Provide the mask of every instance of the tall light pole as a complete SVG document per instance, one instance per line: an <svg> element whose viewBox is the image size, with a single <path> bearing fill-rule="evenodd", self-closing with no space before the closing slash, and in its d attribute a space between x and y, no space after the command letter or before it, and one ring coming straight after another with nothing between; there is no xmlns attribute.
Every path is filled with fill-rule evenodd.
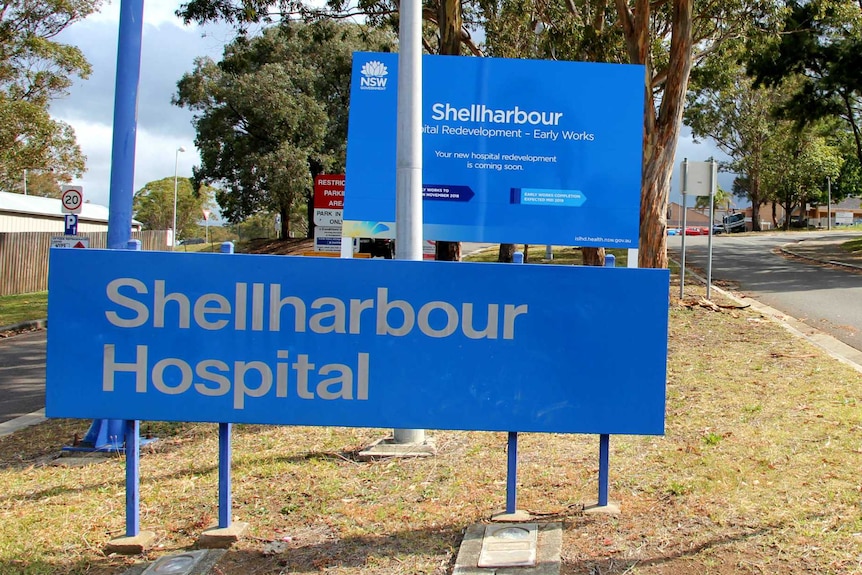
<svg viewBox="0 0 862 575"><path fill-rule="evenodd" d="M26 167L23 171L23 193L24 195L28 195L27 186L27 170Z"/></svg>
<svg viewBox="0 0 862 575"><path fill-rule="evenodd" d="M175 150L175 171L174 184L173 207L172 241L172 251L175 250L177 243L177 232L176 228L177 224L177 202L178 180L178 154L186 151L184 147L181 146Z"/></svg>

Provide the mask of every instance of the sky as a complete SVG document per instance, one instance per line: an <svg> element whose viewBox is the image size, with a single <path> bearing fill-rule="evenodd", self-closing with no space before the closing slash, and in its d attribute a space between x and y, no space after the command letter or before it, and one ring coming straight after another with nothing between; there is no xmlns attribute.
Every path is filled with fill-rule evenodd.
<svg viewBox="0 0 862 575"><path fill-rule="evenodd" d="M219 61L225 44L233 38L233 31L227 26L186 26L173 14L179 5L179 0L144 0L144 30L138 103L138 115L134 189L138 190L151 181L174 176L175 164L178 177L191 177L193 167L201 161L194 144L195 132L190 111L170 104L181 76L193 70L194 58L208 56ZM76 81L69 91L69 96L55 101L51 107L52 116L73 126L78 142L87 158L86 173L72 183L83 186L85 201L108 206L111 166L112 130L120 0L112 0L100 12L72 25L57 40L61 42L78 46L92 65L93 71L89 79ZM702 161L714 155L719 160L727 158L710 143L694 144L688 129L684 128L677 150L670 201L680 202L678 179L680 163L684 157L692 161ZM721 186L729 190L733 177L722 173L718 178ZM187 151L178 154L180 146Z"/></svg>
<svg viewBox="0 0 862 575"><path fill-rule="evenodd" d="M151 181L174 176L175 168L179 177L190 177L194 166L200 161L194 142L195 132L190 111L170 104L182 74L193 71L195 57L204 56L220 59L224 45L232 39L234 33L226 27L211 26L207 27L185 26L173 13L180 4L174 0L146 0L144 7L144 29L138 102L137 132L134 189L138 190ZM81 48L94 70L88 79L76 81L69 91L69 96L52 102L52 116L73 126L78 142L87 158L85 175L72 183L83 186L85 200L102 205L108 205L111 169L112 135L120 0L114 0L98 13L70 26L57 40ZM187 151L177 153L181 146Z"/></svg>

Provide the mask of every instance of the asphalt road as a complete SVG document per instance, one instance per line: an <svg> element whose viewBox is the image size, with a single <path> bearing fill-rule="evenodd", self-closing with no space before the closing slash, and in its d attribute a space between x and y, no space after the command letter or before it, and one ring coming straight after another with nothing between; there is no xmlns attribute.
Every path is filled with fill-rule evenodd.
<svg viewBox="0 0 862 575"><path fill-rule="evenodd" d="M22 333L6 339L0 339L0 423L37 411L45 407L46 330Z"/></svg>
<svg viewBox="0 0 862 575"><path fill-rule="evenodd" d="M862 349L862 273L790 259L781 254L778 248L784 245L791 247L799 239L813 237L809 234L797 237L785 234L759 234L746 236L720 235L713 237L712 262L712 277L714 285L717 281L730 281L732 289L780 311L832 336L858 350ZM693 266L706 270L708 251L707 237L687 236L686 241L686 267ZM682 237L669 237L668 247L678 255ZM828 236L839 241L839 235Z"/></svg>

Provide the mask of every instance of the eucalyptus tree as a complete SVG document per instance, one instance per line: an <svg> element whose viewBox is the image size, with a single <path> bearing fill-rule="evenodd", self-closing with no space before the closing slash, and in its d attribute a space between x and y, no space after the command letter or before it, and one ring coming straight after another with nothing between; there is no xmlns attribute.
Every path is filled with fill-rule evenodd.
<svg viewBox="0 0 862 575"><path fill-rule="evenodd" d="M852 136L857 159L862 163L862 76L859 72L862 68L862 4L857 0L785 0L786 9L778 31L765 45L759 45L751 51L748 67L750 73L761 83L771 86L782 85L789 80L798 83L794 95L782 108L786 116L802 124L832 116L842 118Z"/></svg>
<svg viewBox="0 0 862 575"><path fill-rule="evenodd" d="M666 216L673 163L692 67L719 53L725 44L738 41L753 33L752 24L775 17L776 4L768 0L739 0L695 3L691 0L670 0L659 2L644 0L566 0L552 4L529 0L480 0L487 22L489 54L511 57L516 56L642 64L645 68L645 96L639 263L640 267L667 267Z"/></svg>
<svg viewBox="0 0 862 575"><path fill-rule="evenodd" d="M176 237L180 239L185 237L184 232L187 228L192 227L203 218L203 209L213 210L215 206L214 199L215 189L205 185L195 190L189 177L176 178L172 176L149 182L133 195L133 207L134 217L143 224L146 230L165 230L173 227L174 205L174 192L176 183L176 216L177 232Z"/></svg>
<svg viewBox="0 0 862 575"><path fill-rule="evenodd" d="M85 159L78 147L72 127L49 116L49 105L52 100L65 95L75 77L87 78L92 69L79 48L57 42L58 35L71 25L98 10L103 0L41 0L37 2L18 0L2 1L0 12L0 188L11 191L23 188L25 173L38 175L37 184L27 190L42 195L59 195L58 182L66 182L83 173Z"/></svg>
<svg viewBox="0 0 862 575"><path fill-rule="evenodd" d="M760 231L760 208L768 200L768 191L761 185L768 142L778 121L772 113L780 103L781 97L778 90L762 86L756 88L752 79L746 75L745 70L731 54L712 65L695 71L693 89L689 92L687 109L684 114L686 124L690 127L695 138L710 138L731 160L724 167L744 178L745 184L743 195L752 203L752 230Z"/></svg>
<svg viewBox="0 0 862 575"><path fill-rule="evenodd" d="M197 146L201 153L201 165L194 170L195 180L220 187L216 197L225 218L231 222L237 222L259 211L270 211L281 215L282 237L289 237L290 214L300 203L310 207L313 177L328 170L344 170L351 57L354 50L386 50L392 47L392 37L360 25L325 21L308 24L286 21L280 25L267 28L257 37L239 36L226 47L221 63L205 57L197 59L194 70L179 81L175 103L193 110Z"/></svg>
<svg viewBox="0 0 862 575"><path fill-rule="evenodd" d="M789 229L791 214L798 209L805 210L810 202L821 206L824 202L824 189L827 178L835 178L839 175L844 159L841 154L840 147L830 141L828 128L822 123L807 125L801 129L789 120L775 124L765 156L765 168L762 175L763 185L769 191L770 199L783 207L785 216L784 221L784 228Z"/></svg>

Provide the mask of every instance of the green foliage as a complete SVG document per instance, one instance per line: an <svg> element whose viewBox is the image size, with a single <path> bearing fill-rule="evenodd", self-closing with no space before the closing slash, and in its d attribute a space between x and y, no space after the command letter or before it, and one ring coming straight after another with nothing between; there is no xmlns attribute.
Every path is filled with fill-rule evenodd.
<svg viewBox="0 0 862 575"><path fill-rule="evenodd" d="M0 189L22 192L24 169L47 177L31 190L28 183L28 193L59 196L59 184L83 173L85 159L76 143L73 129L67 124L51 119L48 109L51 99L65 95L75 76L86 78L90 72L90 66L79 49L54 41L55 37L71 24L84 18L98 9L103 0L43 0L36 2L13 1L4 3L0 16Z"/></svg>
<svg viewBox="0 0 862 575"><path fill-rule="evenodd" d="M201 153L201 166L195 169L195 181L213 183L221 188L216 195L224 217L233 224L261 211L281 214L283 223L282 233L287 236L291 214L297 206L310 200L313 175L331 170L342 171L345 163L349 83L352 52L358 50L387 50L392 48L392 37L362 26L325 21L312 24L287 22L267 29L256 38L239 37L226 47L222 61L218 63L206 58L197 60L194 71L184 76L179 83L175 103L195 111L196 144Z"/></svg>
<svg viewBox="0 0 862 575"><path fill-rule="evenodd" d="M730 208L732 204L732 195L728 192L719 186L717 186L717 190L713 196L713 207L717 210L726 210ZM695 205L695 209L709 209L709 196L698 196Z"/></svg>
<svg viewBox="0 0 862 575"><path fill-rule="evenodd" d="M783 206L786 214L792 214L797 207L803 207L810 203L822 205L826 203L825 191L827 178L837 176L843 162L839 148L829 141L828 131L823 123L813 124L798 130L789 120L776 125L766 152L763 177L764 186L770 190L770 198ZM785 229L789 224L789 218L785 218Z"/></svg>
<svg viewBox="0 0 862 575"><path fill-rule="evenodd" d="M794 120L800 126L829 116L842 118L850 131L858 136L862 127L862 76L858 73L862 66L862 11L858 2L849 0L786 1L787 10L778 32L765 47L752 50L748 65L749 73L756 77L758 83L773 86L779 85L790 79L802 78L793 96L781 108L785 117ZM855 141L855 153L862 163L862 141L857 137Z"/></svg>
<svg viewBox="0 0 862 575"><path fill-rule="evenodd" d="M225 228L239 242L246 242L255 239L272 239L278 237L278 231L275 214L271 212L259 212L251 216L240 222L226 225Z"/></svg>
<svg viewBox="0 0 862 575"><path fill-rule="evenodd" d="M135 193L133 200L134 217L143 223L145 229L154 230L173 229L174 205L174 187L176 182L176 199L177 239L199 237L193 228L190 235L187 230L194 227L203 217L203 209L214 209L213 197L216 189L205 185L195 191L189 178L178 178L168 177L148 183Z"/></svg>
<svg viewBox="0 0 862 575"><path fill-rule="evenodd" d="M715 446L719 444L723 438L720 434L714 432L710 432L703 436L703 441L706 445L711 446Z"/></svg>

